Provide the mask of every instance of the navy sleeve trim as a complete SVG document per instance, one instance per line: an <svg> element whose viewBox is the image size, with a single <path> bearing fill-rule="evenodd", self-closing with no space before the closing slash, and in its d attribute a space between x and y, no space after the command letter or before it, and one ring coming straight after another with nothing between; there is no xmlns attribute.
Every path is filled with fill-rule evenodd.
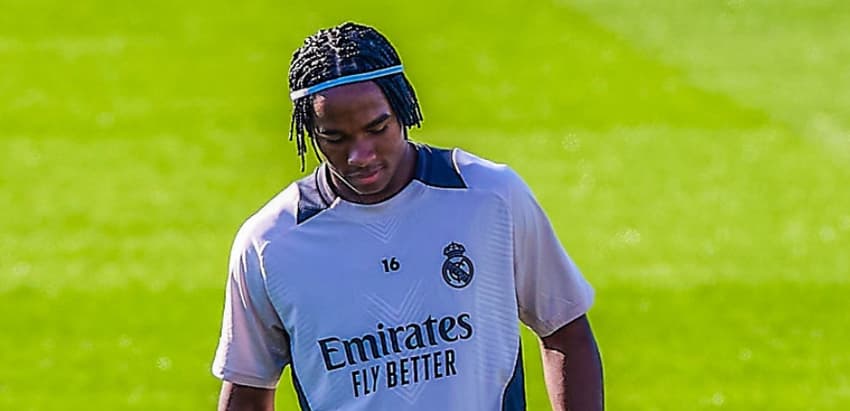
<svg viewBox="0 0 850 411"><path fill-rule="evenodd" d="M311 411L312 409L308 401L304 390L296 373L294 361L291 361L290 364L292 384L294 389L295 389L300 409L303 411ZM292 342L285 330L284 332L287 336L287 340L289 341L290 349L290 356L293 353L292 348Z"/></svg>
<svg viewBox="0 0 850 411"><path fill-rule="evenodd" d="M526 411L526 404L524 380L521 341L518 348L517 358L514 369L513 375L506 388L503 396L502 411Z"/></svg>

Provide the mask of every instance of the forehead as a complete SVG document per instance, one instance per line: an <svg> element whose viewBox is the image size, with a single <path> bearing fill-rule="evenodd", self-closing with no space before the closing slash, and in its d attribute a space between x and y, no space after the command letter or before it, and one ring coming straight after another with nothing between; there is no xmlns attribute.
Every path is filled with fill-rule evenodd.
<svg viewBox="0 0 850 411"><path fill-rule="evenodd" d="M316 94L313 99L313 106L317 123L330 123L354 121L370 121L375 117L387 112L391 112L391 108L384 94L378 85L372 81L367 81L334 87Z"/></svg>

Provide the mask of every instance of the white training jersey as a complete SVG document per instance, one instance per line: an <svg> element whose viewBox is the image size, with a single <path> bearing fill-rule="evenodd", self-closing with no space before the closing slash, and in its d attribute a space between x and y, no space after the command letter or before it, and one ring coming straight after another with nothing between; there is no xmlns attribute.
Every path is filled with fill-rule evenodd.
<svg viewBox="0 0 850 411"><path fill-rule="evenodd" d="M285 189L245 223L236 238L231 255L221 338L213 365L213 374L229 382L255 387L276 388L283 368L289 364L302 410L525 410L525 401L518 321L522 322L544 337L588 311L594 293L558 241L550 223L525 183L508 167L489 162L458 149L444 150L414 143L418 156L414 180L397 194L381 203L368 205L349 202L334 195L328 184L325 166Z"/></svg>

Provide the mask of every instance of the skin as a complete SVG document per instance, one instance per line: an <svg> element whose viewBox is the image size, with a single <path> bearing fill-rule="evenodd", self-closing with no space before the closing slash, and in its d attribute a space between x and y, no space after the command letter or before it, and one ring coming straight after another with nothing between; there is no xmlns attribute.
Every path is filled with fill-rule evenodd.
<svg viewBox="0 0 850 411"><path fill-rule="evenodd" d="M257 388L234 384L226 381L222 384L217 411L274 411L274 405L275 389L269 389Z"/></svg>
<svg viewBox="0 0 850 411"><path fill-rule="evenodd" d="M386 200L400 191L412 180L416 163L416 151L406 140L405 131L379 87L373 82L362 82L331 88L314 96L313 136L331 171L330 183L336 194L346 201L365 204L372 204ZM594 411L603 409L602 376L601 364L595 340L586 317L582 316L548 336L541 338L544 375L548 393L555 411ZM275 390L250 387L223 382L218 407L218 411L274 411Z"/></svg>
<svg viewBox="0 0 850 411"><path fill-rule="evenodd" d="M604 409L603 379L601 361L597 345L587 317L583 315L546 337L541 338L541 352L543 361L544 377L553 411L600 411Z"/></svg>
<svg viewBox="0 0 850 411"><path fill-rule="evenodd" d="M331 169L331 186L340 197L347 201L366 204L378 203L392 197L407 185L413 177L416 163L416 151L406 140L405 131L380 88L372 81L341 86L329 89L316 95L313 104L314 114L314 137L320 150Z"/></svg>

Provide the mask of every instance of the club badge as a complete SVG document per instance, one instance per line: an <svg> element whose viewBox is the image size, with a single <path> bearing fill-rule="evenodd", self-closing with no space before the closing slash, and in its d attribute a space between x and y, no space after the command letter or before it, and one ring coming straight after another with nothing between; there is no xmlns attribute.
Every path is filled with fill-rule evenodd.
<svg viewBox="0 0 850 411"><path fill-rule="evenodd" d="M451 287L460 289L466 287L472 280L474 272L473 262L463 253L467 250L462 244L453 242L444 248L443 253L447 258L442 265L442 276L446 283Z"/></svg>

